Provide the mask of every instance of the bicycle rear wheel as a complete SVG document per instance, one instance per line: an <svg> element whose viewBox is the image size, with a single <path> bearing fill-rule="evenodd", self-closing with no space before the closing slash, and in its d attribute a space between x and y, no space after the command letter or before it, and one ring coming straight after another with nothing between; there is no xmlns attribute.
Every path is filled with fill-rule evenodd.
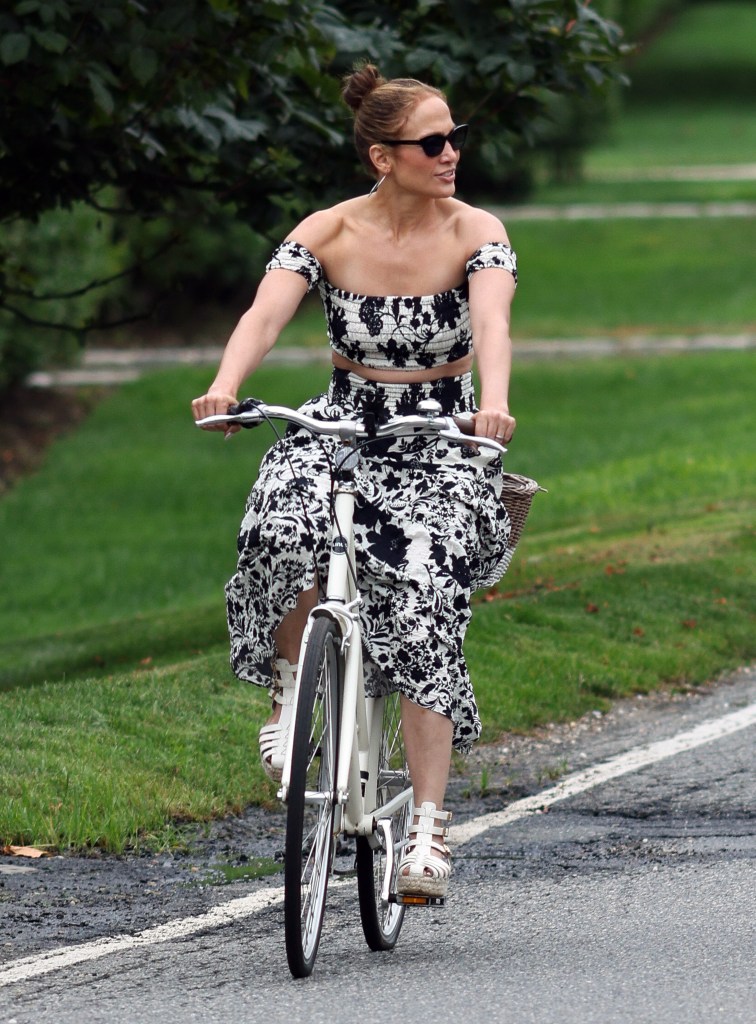
<svg viewBox="0 0 756 1024"><path fill-rule="evenodd" d="M294 977L307 977L313 970L321 933L328 882L334 854L334 819L341 661L339 633L334 623L325 617L313 621L301 672L293 738L293 751L288 799L287 826L285 850L285 934L288 963Z"/></svg>
<svg viewBox="0 0 756 1024"><path fill-rule="evenodd" d="M372 951L391 950L397 942L404 918L405 906L393 903L383 906L381 893L387 868L385 849L381 843L374 847L366 837L358 837L356 859L360 913L365 940ZM377 785L379 807L409 786L409 780L401 728L400 698L398 694L390 694L384 701ZM392 817L392 833L395 856L391 890L396 891L395 876L401 850L406 840L413 813L413 804L411 799Z"/></svg>

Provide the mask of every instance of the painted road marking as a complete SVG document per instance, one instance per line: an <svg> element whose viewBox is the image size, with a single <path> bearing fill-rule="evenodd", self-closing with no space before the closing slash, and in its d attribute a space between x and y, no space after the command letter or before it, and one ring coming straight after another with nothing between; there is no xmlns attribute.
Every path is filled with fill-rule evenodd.
<svg viewBox="0 0 756 1024"><path fill-rule="evenodd" d="M461 846L486 831L544 811L552 805L614 779L735 733L756 723L756 703L721 717L708 721L670 738L634 748L609 760L566 777L554 787L513 803L503 810L483 815L453 828L453 846ZM220 905L206 913L146 929L134 935L120 935L30 956L13 962L0 970L0 987L28 980L55 971L117 953L164 943L228 925L281 903L284 898L284 887L263 889Z"/></svg>
<svg viewBox="0 0 756 1024"><path fill-rule="evenodd" d="M499 812L492 812L454 827L451 838L454 844L463 844L488 830L545 810L558 801L564 800L611 780L731 734L756 723L756 703L717 719L707 721L692 729L670 738L634 748L611 759L566 777L554 787L518 801Z"/></svg>

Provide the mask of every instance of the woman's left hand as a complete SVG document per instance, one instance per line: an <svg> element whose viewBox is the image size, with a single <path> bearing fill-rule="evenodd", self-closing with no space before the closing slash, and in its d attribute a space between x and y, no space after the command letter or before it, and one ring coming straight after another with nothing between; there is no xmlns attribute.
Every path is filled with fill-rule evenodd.
<svg viewBox="0 0 756 1024"><path fill-rule="evenodd" d="M473 415L474 433L478 436L487 437L495 440L502 444L506 444L511 441L516 427L516 420L507 411L488 409L482 409Z"/></svg>

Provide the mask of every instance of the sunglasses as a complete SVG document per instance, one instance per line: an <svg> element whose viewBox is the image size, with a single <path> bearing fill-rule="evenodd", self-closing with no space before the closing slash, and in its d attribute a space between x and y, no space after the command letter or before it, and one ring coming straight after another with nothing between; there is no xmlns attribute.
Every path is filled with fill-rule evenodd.
<svg viewBox="0 0 756 1024"><path fill-rule="evenodd" d="M461 150L466 140L469 125L463 124L453 128L451 132L446 135L438 133L429 135L419 140L380 140L381 144L389 146L412 145L420 146L427 157L435 157L440 156L448 142L456 152Z"/></svg>

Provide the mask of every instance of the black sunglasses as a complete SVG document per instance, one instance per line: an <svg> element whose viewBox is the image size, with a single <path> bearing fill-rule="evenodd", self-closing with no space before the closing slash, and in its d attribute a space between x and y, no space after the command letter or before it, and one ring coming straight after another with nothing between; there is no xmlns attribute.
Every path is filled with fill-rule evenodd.
<svg viewBox="0 0 756 1024"><path fill-rule="evenodd" d="M466 140L469 125L463 124L453 128L447 136L439 133L429 135L419 140L381 140L381 144L389 146L412 145L417 145L421 147L425 155L429 157L436 157L440 155L448 142L455 151L461 150Z"/></svg>

